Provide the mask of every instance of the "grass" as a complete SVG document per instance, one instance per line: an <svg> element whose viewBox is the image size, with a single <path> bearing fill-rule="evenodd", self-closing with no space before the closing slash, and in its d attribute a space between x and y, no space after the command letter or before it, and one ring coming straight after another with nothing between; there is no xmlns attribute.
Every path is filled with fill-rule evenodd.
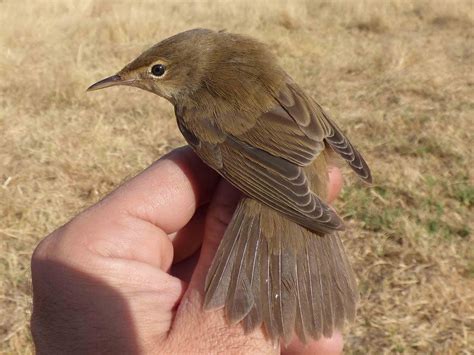
<svg viewBox="0 0 474 355"><path fill-rule="evenodd" d="M472 245L474 186L472 120L474 115L473 32L473 3L468 0L305 1L267 2L251 0L211 2L131 1L49 1L21 2L6 0L0 2L0 49L0 353L29 354L33 351L28 325L31 310L30 255L40 239L174 147L184 144L175 125L171 106L154 96L128 88L85 94L85 88L98 79L115 72L147 46L171 34L197 26L251 34L268 43L291 75L329 110L368 159L374 174L374 187L363 186L350 174L341 198L336 205L351 226L344 239L358 277L361 299L357 321L345 330L346 353L428 353L467 354L474 351L474 256Z"/></svg>

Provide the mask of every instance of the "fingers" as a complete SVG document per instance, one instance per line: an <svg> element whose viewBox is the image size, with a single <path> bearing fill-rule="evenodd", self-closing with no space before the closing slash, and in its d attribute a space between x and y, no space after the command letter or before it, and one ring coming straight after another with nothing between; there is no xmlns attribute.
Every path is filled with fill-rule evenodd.
<svg viewBox="0 0 474 355"><path fill-rule="evenodd" d="M341 192L343 184L343 179L342 174L339 168L335 167L331 167L328 172L329 178L328 202L333 202Z"/></svg>
<svg viewBox="0 0 474 355"><path fill-rule="evenodd" d="M45 344L51 344L62 349L71 349L71 344L78 344L85 349L89 346L109 352L104 344L111 344L110 339L117 339L117 346L131 353L139 352L122 345L138 339L144 343L139 348L143 350L168 332L173 316L173 309L185 290L182 282L166 273L172 261L173 247L168 233L181 229L192 217L197 207L209 200L218 178L216 174L204 165L187 147L170 154L96 204L50 235L36 249L32 259L32 274L34 294L34 314L32 322L36 340L43 339ZM50 334L44 334L49 328Z"/></svg>
<svg viewBox="0 0 474 355"><path fill-rule="evenodd" d="M325 338L323 337L316 341L309 342L308 344L304 344L297 340L293 342L287 347L282 349L282 355L312 355L316 354L333 355L341 354L343 349L343 339L341 333L335 332L331 338Z"/></svg>
<svg viewBox="0 0 474 355"><path fill-rule="evenodd" d="M82 349L100 349L112 353L121 352L115 348L131 353L146 351L147 346L156 350L156 342L168 332L173 316L173 311L185 288L182 282L166 273L172 261L173 247L168 233L181 229L193 216L197 207L209 200L218 178L216 174L204 165L187 147L170 154L96 204L50 235L36 249L32 259L32 273L34 296L34 310L32 322L36 344L41 340L45 344L65 352L75 344ZM134 349L127 348L126 344L134 344L134 340L141 342ZM107 347L113 345L114 352ZM48 354L55 351L41 351Z"/></svg>
<svg viewBox="0 0 474 355"><path fill-rule="evenodd" d="M174 249L174 253L173 264L169 272L173 276L178 278L187 283L189 283L199 258L199 250L201 246L204 233L205 221L208 209L208 203L198 209L189 223L172 237L172 241Z"/></svg>
<svg viewBox="0 0 474 355"><path fill-rule="evenodd" d="M167 233L176 232L186 225L194 214L198 206L209 200L219 178L217 174L196 156L189 147L183 147L175 150L159 160L143 172L120 187L106 198L96 207L106 210L111 213L119 213L124 212L155 225Z"/></svg>
<svg viewBox="0 0 474 355"><path fill-rule="evenodd" d="M201 247L203 235L204 235L205 221L208 209L208 203L198 208L192 218L186 226L176 233L169 237L172 239L174 250L174 254L173 263L176 264L186 259L195 253Z"/></svg>
<svg viewBox="0 0 474 355"><path fill-rule="evenodd" d="M101 256L133 260L149 264L167 271L173 259L173 248L168 233L177 231L187 224L195 212L197 207L209 200L218 179L218 175L200 161L189 148L182 148L174 151L158 161L146 170L120 187L97 204L86 210L48 239L54 239L57 247L55 253L57 258L72 252L90 251Z"/></svg>

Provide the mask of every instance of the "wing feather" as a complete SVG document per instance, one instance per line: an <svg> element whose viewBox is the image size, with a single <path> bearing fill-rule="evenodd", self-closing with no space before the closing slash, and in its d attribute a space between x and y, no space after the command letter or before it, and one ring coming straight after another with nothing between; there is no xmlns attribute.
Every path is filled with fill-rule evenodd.
<svg viewBox="0 0 474 355"><path fill-rule="evenodd" d="M233 118L214 120L200 116L204 113L196 109L177 109L178 125L185 138L203 160L244 193L264 203L287 216L299 224L319 233L329 233L335 230L343 229L343 223L334 211L312 191L304 167L312 163L325 148L326 144L343 157L356 172L366 181L371 181L370 170L361 156L339 129L329 118L318 104L309 99L295 83L288 80L275 100L275 107L271 110L253 118L246 117L241 120L246 123L237 131L232 129L233 121L239 121L241 113L236 112Z"/></svg>
<svg viewBox="0 0 474 355"><path fill-rule="evenodd" d="M315 158L325 147L325 142L347 162L352 169L366 182L372 182L370 170L367 164L361 155L339 128L318 103L307 96L295 83L290 78L275 99L277 104L271 111L264 113L256 119L255 124L244 133L239 134L238 138L250 145L266 151L300 166L305 166L312 163Z"/></svg>

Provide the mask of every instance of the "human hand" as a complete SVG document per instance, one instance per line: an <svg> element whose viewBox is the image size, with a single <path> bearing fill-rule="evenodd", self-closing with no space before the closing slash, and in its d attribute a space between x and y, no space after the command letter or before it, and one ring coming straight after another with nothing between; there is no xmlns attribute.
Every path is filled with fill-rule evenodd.
<svg viewBox="0 0 474 355"><path fill-rule="evenodd" d="M220 241L240 196L239 192L223 180L212 170L199 160L189 147L175 150L51 234L40 243L32 256L33 301L32 332L38 354L73 353L174 353L275 353L281 351L266 340L262 329L244 336L242 325L228 326L223 310L204 312L202 308L204 280ZM280 352L284 353L333 354L342 353L342 336L337 333L330 339L324 338L305 346L296 342ZM329 200L333 200L341 190L342 180L339 169L331 169Z"/></svg>

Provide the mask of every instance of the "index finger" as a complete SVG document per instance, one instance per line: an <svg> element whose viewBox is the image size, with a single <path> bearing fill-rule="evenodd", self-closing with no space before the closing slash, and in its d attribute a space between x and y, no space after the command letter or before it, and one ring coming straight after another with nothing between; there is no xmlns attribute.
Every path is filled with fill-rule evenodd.
<svg viewBox="0 0 474 355"><path fill-rule="evenodd" d="M115 214L124 212L135 217L153 224L169 234L179 230L189 222L198 207L210 200L213 191L219 179L218 174L201 161L190 148L186 146L174 150L153 164L144 171L121 186L93 208L99 208L108 213Z"/></svg>

